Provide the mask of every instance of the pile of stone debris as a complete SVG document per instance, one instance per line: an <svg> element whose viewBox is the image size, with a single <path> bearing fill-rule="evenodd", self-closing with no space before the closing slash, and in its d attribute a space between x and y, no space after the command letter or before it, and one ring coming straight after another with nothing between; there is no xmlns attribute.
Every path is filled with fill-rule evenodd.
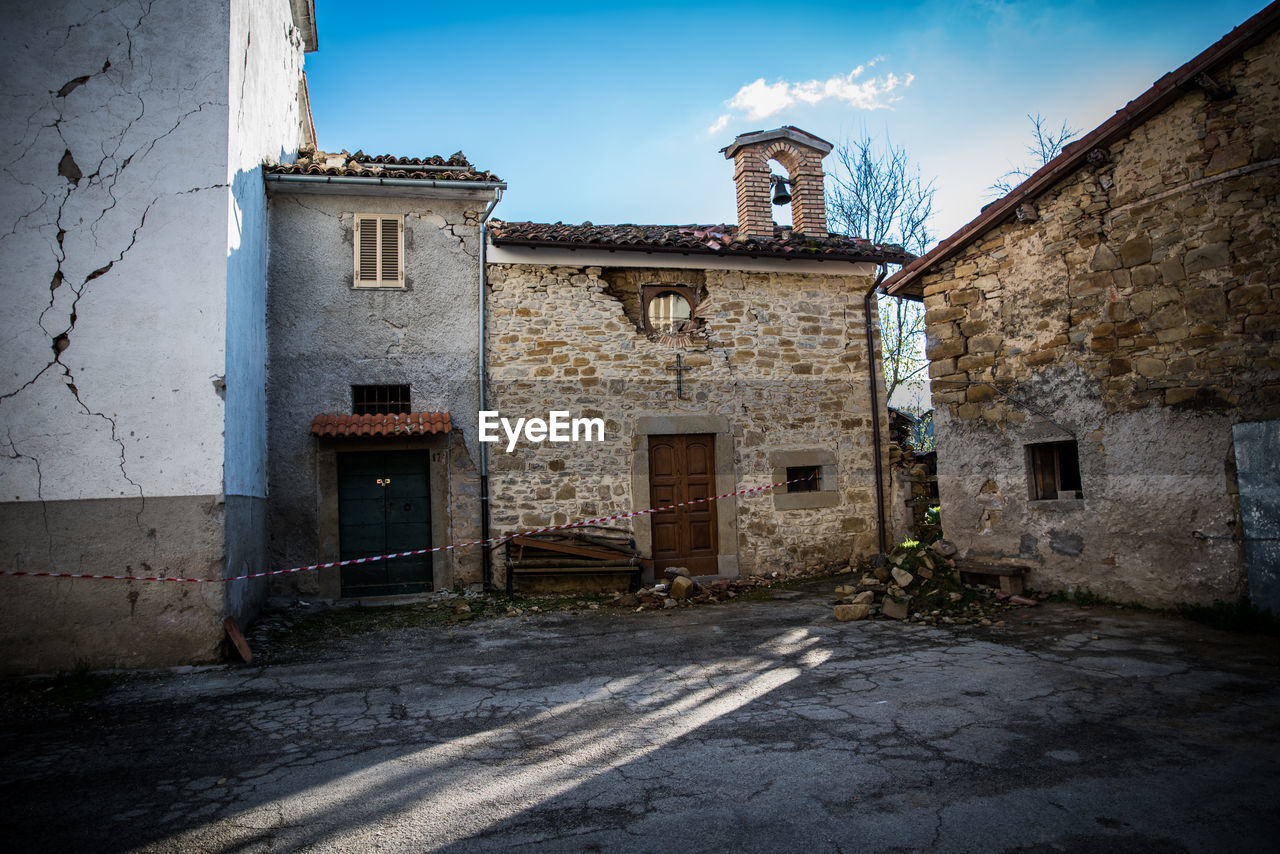
<svg viewBox="0 0 1280 854"><path fill-rule="evenodd" d="M879 616L934 625L954 625L1005 626L1005 611L1011 608L1037 605L1048 594L1040 594L1037 598L1006 594L985 585L965 583L954 559L957 549L954 543L944 539L927 546L916 543L905 543L897 547L886 557L871 561L858 584L841 584L834 589L837 599L832 615L839 621L853 621Z"/></svg>
<svg viewBox="0 0 1280 854"><path fill-rule="evenodd" d="M830 575L842 571L850 571L849 567L812 566L772 572L766 575L755 575L729 579L714 577L692 577L686 568L675 567L664 570L665 580L631 593L622 594L615 598L611 605L639 610L653 610L703 604L714 604L731 601L753 590L805 579Z"/></svg>
<svg viewBox="0 0 1280 854"><path fill-rule="evenodd" d="M696 604L712 604L737 598L738 593L732 580L716 578L705 583L693 579L685 567L667 569L666 574L667 581L656 583L649 587L642 587L634 593L623 594L612 603L620 607L629 607L638 610L672 608Z"/></svg>

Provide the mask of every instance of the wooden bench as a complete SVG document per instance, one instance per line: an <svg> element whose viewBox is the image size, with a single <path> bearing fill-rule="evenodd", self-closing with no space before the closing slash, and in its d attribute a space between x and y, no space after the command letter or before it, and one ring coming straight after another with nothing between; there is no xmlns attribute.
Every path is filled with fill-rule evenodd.
<svg viewBox="0 0 1280 854"><path fill-rule="evenodd" d="M1023 591L1023 578L1031 567L1025 565L994 563L963 559L956 559L956 568L965 582L993 586L997 583L1001 591L1010 595L1021 595Z"/></svg>

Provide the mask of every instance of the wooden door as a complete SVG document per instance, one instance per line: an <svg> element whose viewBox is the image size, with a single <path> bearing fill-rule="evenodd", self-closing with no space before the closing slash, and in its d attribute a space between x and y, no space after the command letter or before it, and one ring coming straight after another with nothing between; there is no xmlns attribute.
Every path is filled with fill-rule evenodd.
<svg viewBox="0 0 1280 854"><path fill-rule="evenodd" d="M346 560L360 557L431 548L429 478L429 451L345 453L338 456L340 558ZM345 597L388 595L426 592L432 589L432 555L424 554L415 556L342 567L341 573L341 595Z"/></svg>
<svg viewBox="0 0 1280 854"><path fill-rule="evenodd" d="M714 435L650 435L649 440L649 470L651 499L654 506L662 507L709 497L715 494ZM694 575L712 575L718 573L716 518L715 502L705 502L652 514L653 557L658 575L667 567L684 566Z"/></svg>

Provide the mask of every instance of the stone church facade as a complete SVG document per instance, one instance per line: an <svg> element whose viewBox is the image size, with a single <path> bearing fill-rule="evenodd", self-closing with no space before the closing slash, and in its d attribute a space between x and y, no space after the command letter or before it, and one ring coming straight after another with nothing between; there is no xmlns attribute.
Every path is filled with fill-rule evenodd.
<svg viewBox="0 0 1280 854"><path fill-rule="evenodd" d="M509 453L496 444L490 452L495 535L718 495L791 479L801 481L769 493L730 497L671 513L619 521L655 569L685 565L696 575L736 576L790 566L835 562L877 552L885 499L876 484L878 463L882 478L887 430L874 312L866 316L867 296L884 264L909 260L900 249L827 233L821 160L832 146L794 127L740 136L724 153L734 160L739 226L613 226L494 222L488 258L491 407L505 417L544 417L552 409L605 421L604 441L565 444L523 442ZM787 169L795 226L775 227L770 211L770 159Z"/></svg>

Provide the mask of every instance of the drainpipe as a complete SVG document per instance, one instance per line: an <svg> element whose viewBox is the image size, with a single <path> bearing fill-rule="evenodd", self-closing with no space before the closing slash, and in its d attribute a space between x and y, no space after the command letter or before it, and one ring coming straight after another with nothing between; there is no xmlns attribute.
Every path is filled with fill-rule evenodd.
<svg viewBox="0 0 1280 854"><path fill-rule="evenodd" d="M885 513L884 480L882 456L882 437L879 416L879 400L878 391L879 377L876 372L873 314L874 298L888 272L888 264L881 264L879 272L872 286L864 295L864 316L870 380L870 397L872 422L875 484L878 540L880 554L888 553L887 527Z"/></svg>
<svg viewBox="0 0 1280 854"><path fill-rule="evenodd" d="M478 351L479 391L478 399L480 412L487 410L487 393L486 296L487 280L486 267L487 221L502 196L502 188L496 188L493 199L484 212L479 225L479 328ZM492 589L492 564L490 543L490 508L487 443L477 441L479 453L481 532L482 548L482 581L486 590Z"/></svg>

